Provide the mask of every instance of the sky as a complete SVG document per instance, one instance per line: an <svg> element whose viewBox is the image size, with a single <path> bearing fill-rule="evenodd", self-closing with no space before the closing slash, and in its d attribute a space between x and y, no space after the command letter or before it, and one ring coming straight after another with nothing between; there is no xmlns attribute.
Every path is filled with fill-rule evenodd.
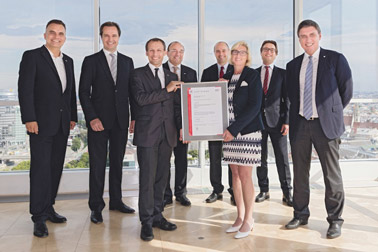
<svg viewBox="0 0 378 252"><path fill-rule="evenodd" d="M81 63L84 57L94 53L93 0L73 0L5 1L0 10L0 89L16 89L19 64L23 51L39 47L44 44L43 34L46 22L53 18L63 19L67 26L67 40L62 50L74 59L76 80L79 80ZM160 37L168 43L177 39L185 45L184 64L198 70L198 0L100 0L100 22L114 21L120 24L122 30L119 51L133 58L136 68L147 63L144 47L146 41L153 37ZM286 63L293 58L293 11L292 0L259 1L251 0L242 0L231 2L227 0L205 0L205 67L215 63L213 48L214 44L221 39L231 45L237 41L244 40L250 45L252 53L252 67L258 67L261 63L259 48L264 39L273 39L278 42L279 53L275 63L279 66L285 68ZM348 60L351 67L355 85L355 91L378 91L377 79L378 37L377 4L375 0L322 0L316 1L304 0L303 17L316 20L322 28L321 47L342 52Z"/></svg>

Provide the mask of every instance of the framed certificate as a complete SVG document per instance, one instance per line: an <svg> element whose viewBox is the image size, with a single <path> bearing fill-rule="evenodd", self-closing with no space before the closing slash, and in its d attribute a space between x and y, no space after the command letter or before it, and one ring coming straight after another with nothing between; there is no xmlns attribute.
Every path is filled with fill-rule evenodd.
<svg viewBox="0 0 378 252"><path fill-rule="evenodd" d="M228 111L227 81L217 81L215 82L209 82L187 83L182 84L181 89L181 102L182 118L183 140L187 141L206 140L223 140L223 134L229 124Z"/></svg>

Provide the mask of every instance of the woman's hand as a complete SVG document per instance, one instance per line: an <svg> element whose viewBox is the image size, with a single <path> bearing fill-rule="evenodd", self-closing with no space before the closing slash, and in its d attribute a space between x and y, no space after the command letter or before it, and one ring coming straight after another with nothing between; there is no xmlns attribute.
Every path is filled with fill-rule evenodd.
<svg viewBox="0 0 378 252"><path fill-rule="evenodd" d="M223 141L225 142L229 142L233 140L234 138L234 137L227 129L223 134Z"/></svg>

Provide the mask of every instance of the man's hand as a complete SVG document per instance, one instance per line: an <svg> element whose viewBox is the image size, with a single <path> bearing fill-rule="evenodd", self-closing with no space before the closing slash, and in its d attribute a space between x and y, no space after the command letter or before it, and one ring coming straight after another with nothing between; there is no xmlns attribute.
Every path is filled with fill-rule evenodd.
<svg viewBox="0 0 378 252"><path fill-rule="evenodd" d="M135 120L133 120L130 122L129 129L129 133L134 133L135 125Z"/></svg>
<svg viewBox="0 0 378 252"><path fill-rule="evenodd" d="M183 144L188 144L191 142L189 141L183 141L183 133L181 128L180 131L180 135L179 140L183 142Z"/></svg>
<svg viewBox="0 0 378 252"><path fill-rule="evenodd" d="M288 134L289 132L289 125L287 124L283 124L281 130L282 135L284 136Z"/></svg>
<svg viewBox="0 0 378 252"><path fill-rule="evenodd" d="M76 122L74 121L70 121L70 130L73 130L76 124Z"/></svg>
<svg viewBox="0 0 378 252"><path fill-rule="evenodd" d="M223 141L225 142L229 142L233 140L234 138L234 137L227 129L223 134Z"/></svg>
<svg viewBox="0 0 378 252"><path fill-rule="evenodd" d="M177 92L175 91L182 86L180 85L184 83L183 82L177 81L171 81L166 87L167 91L170 92Z"/></svg>
<svg viewBox="0 0 378 252"><path fill-rule="evenodd" d="M38 123L35 121L31 121L33 122L26 122L25 125L28 132L31 133L38 134Z"/></svg>
<svg viewBox="0 0 378 252"><path fill-rule="evenodd" d="M90 125L93 131L103 131L104 129L104 128L101 121L99 120L101 119L95 118L97 119L92 119L94 120L90 121Z"/></svg>

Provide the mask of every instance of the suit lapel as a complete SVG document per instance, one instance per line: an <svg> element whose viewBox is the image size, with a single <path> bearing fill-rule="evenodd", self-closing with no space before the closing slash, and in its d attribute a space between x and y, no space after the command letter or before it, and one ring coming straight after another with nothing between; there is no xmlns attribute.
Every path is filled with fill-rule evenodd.
<svg viewBox="0 0 378 252"><path fill-rule="evenodd" d="M267 93L268 96L275 88L277 75L278 74L277 71L276 67L274 67L273 70L270 81L269 82Z"/></svg>
<svg viewBox="0 0 378 252"><path fill-rule="evenodd" d="M149 66L149 65L148 63L145 67L146 76L149 80L145 83L148 83L150 85L151 89L157 89L157 83L155 79L154 75L151 70ZM161 89L161 84L160 87Z"/></svg>
<svg viewBox="0 0 378 252"><path fill-rule="evenodd" d="M240 88L241 84L243 81L245 77L246 73L245 69L248 67L244 67L244 68L237 83L236 84L235 90L234 93L238 92L239 88Z"/></svg>
<svg viewBox="0 0 378 252"><path fill-rule="evenodd" d="M57 70L50 54L48 50L45 46L42 46L41 49L41 53L45 60L46 60L48 64L51 68L55 75L57 79L57 82L55 82L59 85L55 85L62 90L62 87L58 72L57 71Z"/></svg>
<svg viewBox="0 0 378 252"><path fill-rule="evenodd" d="M106 76L111 82L109 83L113 83L114 86L115 84L113 78L111 74L109 66L106 58L105 53L103 50L101 50L98 55L99 57L99 61L101 65L102 66ZM117 58L117 60L117 77L118 75L118 65L119 63Z"/></svg>
<svg viewBox="0 0 378 252"><path fill-rule="evenodd" d="M316 81L316 85L315 89L316 91L319 84L320 86L322 75L323 77L323 73L326 68L326 55L324 50L322 49L320 49L319 57L318 62L317 76Z"/></svg>

